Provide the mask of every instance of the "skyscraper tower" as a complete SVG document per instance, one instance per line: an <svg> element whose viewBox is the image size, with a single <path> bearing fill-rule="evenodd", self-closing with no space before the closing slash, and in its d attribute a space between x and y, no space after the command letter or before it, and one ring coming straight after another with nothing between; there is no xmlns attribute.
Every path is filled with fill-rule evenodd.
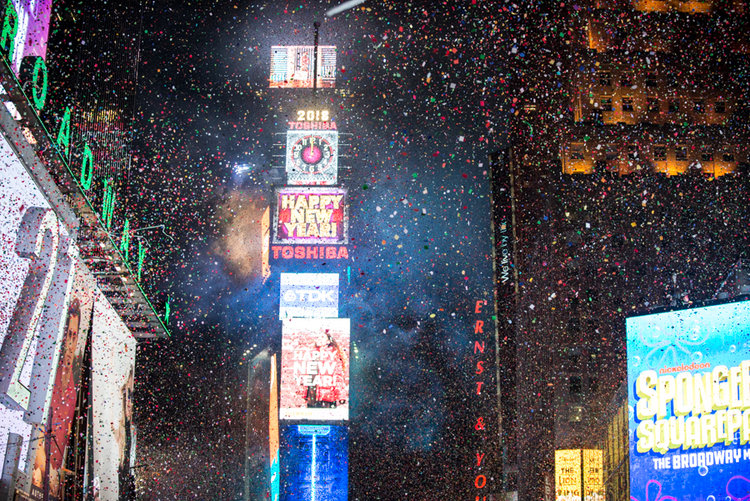
<svg viewBox="0 0 750 501"><path fill-rule="evenodd" d="M746 2L584 1L551 3L525 17L526 32L518 32L516 58L520 71L515 83L510 158L514 175L519 297L516 312L517 449L519 453L519 499L544 499L551 474L553 449L594 447L602 416L624 376L624 317L628 312L665 304L682 304L711 297L748 243L747 123L748 27Z"/></svg>

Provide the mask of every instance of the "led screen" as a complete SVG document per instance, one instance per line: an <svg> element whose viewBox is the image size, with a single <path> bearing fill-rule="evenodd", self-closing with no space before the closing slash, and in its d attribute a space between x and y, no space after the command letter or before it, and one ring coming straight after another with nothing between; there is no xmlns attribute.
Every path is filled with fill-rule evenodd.
<svg viewBox="0 0 750 501"><path fill-rule="evenodd" d="M286 149L286 162L287 184L292 185L333 185L337 184L338 162L338 132L334 130L318 131L303 130L303 131L292 130L287 132Z"/></svg>
<svg viewBox="0 0 750 501"><path fill-rule="evenodd" d="M638 501L645 501L656 496L684 501L738 499L747 499L750 494L750 350L750 301L744 301L647 315L628 318L626 323L628 359L630 480L631 498Z"/></svg>
<svg viewBox="0 0 750 501"><path fill-rule="evenodd" d="M313 88L314 61L314 46L271 46L271 65L270 88ZM336 67L336 46L318 46L317 79L317 88L331 88L335 87Z"/></svg>
<svg viewBox="0 0 750 501"><path fill-rule="evenodd" d="M13 0L12 3L18 15L18 25L15 39L12 66L17 75L20 70L22 61L24 57L38 56L46 60L47 45L51 12L52 0Z"/></svg>
<svg viewBox="0 0 750 501"><path fill-rule="evenodd" d="M584 501L603 501L605 498L605 491L603 477L603 450L583 450L583 468L584 490Z"/></svg>
<svg viewBox="0 0 750 501"><path fill-rule="evenodd" d="M339 275L335 273L282 273L280 280L280 318L337 318L339 314L338 306L339 294Z"/></svg>
<svg viewBox="0 0 750 501"><path fill-rule="evenodd" d="M280 489L280 467L279 458L280 454L279 435L278 390L278 384L277 361L275 353L271 358L270 390L269 405L269 441L270 475L269 483L270 485L270 497L271 501L279 501Z"/></svg>
<svg viewBox="0 0 750 501"><path fill-rule="evenodd" d="M274 242L292 244L346 244L348 227L347 194L346 189L336 188L319 188L285 187L276 190L277 204L277 210L274 216Z"/></svg>
<svg viewBox="0 0 750 501"><path fill-rule="evenodd" d="M345 426L295 425L284 427L282 433L282 455L281 459L283 478L281 501L346 501L348 488L348 432Z"/></svg>
<svg viewBox="0 0 750 501"><path fill-rule="evenodd" d="M302 319L292 318L283 320L280 414L280 419L305 420L348 420L349 400L349 359L350 319Z"/></svg>

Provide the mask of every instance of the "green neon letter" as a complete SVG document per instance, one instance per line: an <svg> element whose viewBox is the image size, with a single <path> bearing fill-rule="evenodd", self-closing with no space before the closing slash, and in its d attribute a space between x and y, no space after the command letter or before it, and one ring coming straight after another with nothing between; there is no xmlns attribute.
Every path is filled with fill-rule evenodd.
<svg viewBox="0 0 750 501"><path fill-rule="evenodd" d="M171 309L170 303L172 298L168 298L166 304L165 303L165 308L164 323L168 325Z"/></svg>
<svg viewBox="0 0 750 501"><path fill-rule="evenodd" d="M7 52L9 61L13 59L14 43L18 27L18 16L13 5L11 0L8 0L5 12L5 18L3 23L2 32L0 36L0 47L3 51Z"/></svg>
<svg viewBox="0 0 750 501"><path fill-rule="evenodd" d="M142 271L145 257L146 253L146 249L143 244L140 238L138 241L138 272L137 270L138 281L140 282L142 278Z"/></svg>
<svg viewBox="0 0 750 501"><path fill-rule="evenodd" d="M130 260L129 259L130 237L129 228L130 224L129 223L129 219L126 219L124 224L123 229L120 246L120 250L123 254L126 261Z"/></svg>
<svg viewBox="0 0 750 501"><path fill-rule="evenodd" d="M67 161L69 156L71 129L71 108L67 106L61 123L56 142L57 146L62 149L65 158Z"/></svg>
<svg viewBox="0 0 750 501"><path fill-rule="evenodd" d="M93 153L87 142L84 148L82 163L81 167L80 182L84 190L89 190L91 187L93 176L94 164Z"/></svg>
<svg viewBox="0 0 750 501"><path fill-rule="evenodd" d="M48 74L46 64L42 57L37 57L34 67L33 74L33 80L32 95L35 106L39 112L44 108L47 95L48 85ZM40 72L42 77L41 90L40 87L39 82Z"/></svg>
<svg viewBox="0 0 750 501"><path fill-rule="evenodd" d="M111 229L113 217L113 214L116 202L116 194L114 191L112 180L107 179L104 183L104 191L102 205L102 222L107 229L107 230Z"/></svg>

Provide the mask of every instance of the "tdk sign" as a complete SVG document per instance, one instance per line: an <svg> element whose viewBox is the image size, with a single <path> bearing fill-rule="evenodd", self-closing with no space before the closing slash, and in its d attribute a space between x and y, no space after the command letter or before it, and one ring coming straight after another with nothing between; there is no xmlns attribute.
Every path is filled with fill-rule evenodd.
<svg viewBox="0 0 750 501"><path fill-rule="evenodd" d="M339 275L335 273L282 273L280 279L280 318L338 318Z"/></svg>

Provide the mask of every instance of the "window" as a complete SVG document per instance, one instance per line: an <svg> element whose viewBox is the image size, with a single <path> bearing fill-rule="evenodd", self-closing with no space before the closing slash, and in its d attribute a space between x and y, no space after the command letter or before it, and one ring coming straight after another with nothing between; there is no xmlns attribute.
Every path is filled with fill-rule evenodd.
<svg viewBox="0 0 750 501"><path fill-rule="evenodd" d="M625 111L629 112L634 110L633 99L632 97L623 97L622 100L622 110Z"/></svg>
<svg viewBox="0 0 750 501"><path fill-rule="evenodd" d="M581 394L583 385L582 378L579 376L570 376L569 381L569 393L573 396L577 396Z"/></svg>
<svg viewBox="0 0 750 501"><path fill-rule="evenodd" d="M715 113L720 114L724 114L726 111L726 103L723 101L716 101L714 109L715 109Z"/></svg>
<svg viewBox="0 0 750 501"><path fill-rule="evenodd" d="M584 159L584 155L582 150L577 148L572 148L571 151L570 156L571 160L582 160Z"/></svg>
<svg viewBox="0 0 750 501"><path fill-rule="evenodd" d="M686 161L687 159L687 147L685 146L677 146L675 150L675 157L677 161Z"/></svg>
<svg viewBox="0 0 750 501"><path fill-rule="evenodd" d="M599 79L599 84L602 86L611 87L612 85L612 77L610 72L606 71L601 71L598 73Z"/></svg>
<svg viewBox="0 0 750 501"><path fill-rule="evenodd" d="M670 113L675 113L679 112L679 103L676 101L671 101L669 102L668 111Z"/></svg>
<svg viewBox="0 0 750 501"><path fill-rule="evenodd" d="M695 100L694 103L694 111L697 113L705 113L705 104L703 100Z"/></svg>
<svg viewBox="0 0 750 501"><path fill-rule="evenodd" d="M654 74L648 74L646 77L645 82L645 86L648 88L656 88L657 86L657 80Z"/></svg>
<svg viewBox="0 0 750 501"><path fill-rule="evenodd" d="M582 422L583 418L584 411L583 406L578 405L574 405L570 407L569 422Z"/></svg>
<svg viewBox="0 0 750 501"><path fill-rule="evenodd" d="M713 161L713 154L711 151L707 150L703 150L701 153L701 161L704 162L709 162Z"/></svg>
<svg viewBox="0 0 750 501"><path fill-rule="evenodd" d="M623 75L620 82L621 86L629 88L633 86L633 79L631 76L627 75Z"/></svg>
<svg viewBox="0 0 750 501"><path fill-rule="evenodd" d="M638 156L638 149L636 145L628 145L628 158L631 160L637 160Z"/></svg>
<svg viewBox="0 0 750 501"><path fill-rule="evenodd" d="M648 97L647 100L647 111L650 113L655 113L660 111L660 108L658 99L654 97Z"/></svg>
<svg viewBox="0 0 750 501"><path fill-rule="evenodd" d="M600 101L600 107L603 112L609 112L613 111L612 97L602 97Z"/></svg>
<svg viewBox="0 0 750 501"><path fill-rule="evenodd" d="M656 145L654 148L654 161L666 161L667 157L666 146L662 145Z"/></svg>
<svg viewBox="0 0 750 501"><path fill-rule="evenodd" d="M722 160L725 162L734 162L734 155L731 153L724 153L722 156Z"/></svg>

